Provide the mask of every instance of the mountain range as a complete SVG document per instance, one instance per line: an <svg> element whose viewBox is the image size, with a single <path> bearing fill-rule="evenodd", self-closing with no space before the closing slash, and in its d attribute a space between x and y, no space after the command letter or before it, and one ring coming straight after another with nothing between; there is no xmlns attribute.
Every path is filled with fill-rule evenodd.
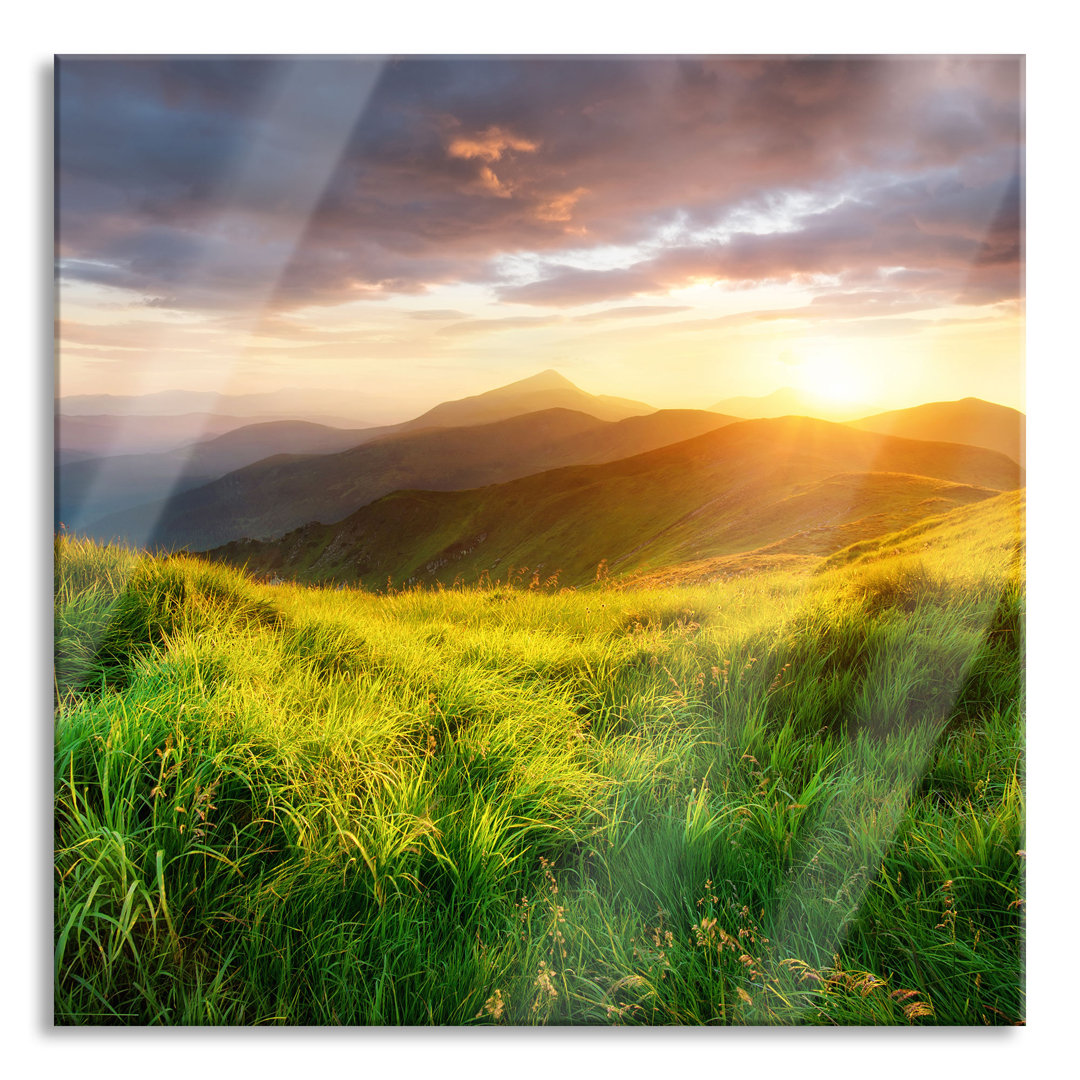
<svg viewBox="0 0 1080 1080"><path fill-rule="evenodd" d="M447 491L503 481L563 465L615 460L720 427L734 419L703 411L683 410L663 411L613 422L561 407L470 426L399 431L339 453L314 456L276 455L230 473L213 482L175 494L164 500L109 515L87 529L100 538L120 537L154 547L207 547L239 537L270 537L310 521L334 522L376 498L403 487Z"/></svg>
<svg viewBox="0 0 1080 1080"><path fill-rule="evenodd" d="M120 414L70 415L58 412L54 421L55 445L58 452L94 457L117 455L169 452L236 429L251 423L248 417L200 412L171 415Z"/></svg>
<svg viewBox="0 0 1080 1080"><path fill-rule="evenodd" d="M1016 410L974 397L953 401L934 402L897 410L883 411L861 404L828 405L811 395L790 387L784 387L764 396L730 398L710 406L710 410L743 418L775 418L791 415L809 415L845 423L864 430L913 438L962 443L998 450L1023 465L1026 433L1024 415Z"/></svg>
<svg viewBox="0 0 1080 1080"><path fill-rule="evenodd" d="M445 583L527 567L575 585L590 579L600 562L622 577L693 566L702 574L820 559L844 546L1023 485L1024 415L972 397L835 422L795 415L746 419L709 410L657 410L642 402L584 392L552 369L490 391L441 404L407 422L381 427L338 428L302 421L248 423L240 416L104 417L105 423L125 423L129 440L190 436L201 423L204 436L159 452L97 456L71 442L57 451L57 517L78 532L152 548L213 550L215 557L314 580ZM790 389L757 401L761 411L797 404ZM90 433L102 417L62 416ZM746 410L754 399L729 399Z"/></svg>
<svg viewBox="0 0 1080 1080"><path fill-rule="evenodd" d="M472 426L554 408L571 409L607 421L656 411L644 403L585 392L551 369L491 391L441 404L411 420L396 425L343 428L297 420L252 422L247 418L199 413L152 416L141 411L156 404L166 407L203 400L209 396L185 392L128 399L102 395L88 399L61 399L61 406L75 400L77 408L106 401L127 403L133 412L87 416L58 412L55 520L103 539L121 537L139 545L148 542L176 544L178 531L155 523L173 519L173 504L180 495L252 463L282 455L326 454L397 435L429 429ZM256 474L237 478L223 498L227 507L236 502L234 516L249 522L253 536L289 527L308 519L288 515L286 507L265 528L248 506L276 498L268 488L250 496L246 485L261 482ZM361 504L352 500L339 507L333 498L315 501L320 514L342 516ZM252 395L230 401L248 406L278 400L277 395ZM180 543L206 538L192 523L184 523ZM473 482L522 474L512 468L476 477ZM203 504L220 511L221 493L209 492ZM388 490L380 487L373 493L361 483L364 493L371 498ZM113 515L141 506L137 513L116 519ZM547 467L541 455L533 467ZM311 482L321 484L322 475L312 475Z"/></svg>
<svg viewBox="0 0 1080 1080"><path fill-rule="evenodd" d="M602 562L609 572L623 574L733 553L827 554L860 539L903 527L918 519L1021 487L1023 470L1004 455L987 449L885 436L807 417L735 422L692 439L604 464L557 469L484 488L443 492L400 490L374 501L335 525L310 524L271 542L235 541L209 554L259 571L301 574L307 579L358 582L370 587L386 582L441 584L524 570L550 577L558 570L562 584L579 585L592 580Z"/></svg>
<svg viewBox="0 0 1080 1080"><path fill-rule="evenodd" d="M177 494L212 481L226 474L277 453L328 454L354 445L363 438L363 430L335 428L303 421L272 421L236 427L220 435L165 452L92 456L78 453L58 459L55 478L55 514L69 529L82 530L103 516L157 500L163 490ZM61 449L60 454L71 455L73 451Z"/></svg>
<svg viewBox="0 0 1080 1080"><path fill-rule="evenodd" d="M454 426L495 421L525 412L557 407L579 409L587 402L592 415L613 420L656 410L645 403L604 395L587 394L552 368L483 393L441 403L408 421L379 425L356 418L369 413L383 416L390 411L400 411L396 402L362 391L287 389L237 395L175 390L136 395L70 395L56 400L59 427L75 432L79 426L69 422L78 418L91 418L101 425L110 419L138 424L136 418L170 418L164 422L167 428L182 417L191 415L239 418L238 424L286 419L302 419L343 428L377 428L380 432L431 426Z"/></svg>

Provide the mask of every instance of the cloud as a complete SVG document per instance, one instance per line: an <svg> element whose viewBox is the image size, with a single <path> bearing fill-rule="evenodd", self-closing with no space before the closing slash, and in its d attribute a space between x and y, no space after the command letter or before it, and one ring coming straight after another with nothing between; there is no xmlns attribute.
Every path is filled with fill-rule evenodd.
<svg viewBox="0 0 1080 1080"><path fill-rule="evenodd" d="M171 348L199 350L204 346L207 340L206 330L192 326L178 326L172 323L135 322L100 324L63 320L57 323L56 334L57 340L63 343L118 349L143 350L166 337Z"/></svg>
<svg viewBox="0 0 1080 1080"><path fill-rule="evenodd" d="M571 220L574 208L581 197L588 193L588 188L578 187L572 191L555 196L539 204L534 211L534 215L538 220L546 222L567 222Z"/></svg>
<svg viewBox="0 0 1080 1080"><path fill-rule="evenodd" d="M225 311L246 305L280 311L423 293L437 284L485 283L504 299L539 305L574 305L663 295L695 279L746 282L874 273L885 266L946 275L934 286L972 304L1018 295L1022 254L1022 62L1019 58L929 57L904 58L762 59L599 58L336 60L60 60L58 66L57 195L62 278L104 284L175 310ZM588 270L569 254L612 245L635 247L642 256L629 267ZM500 257L525 253L539 257L543 276L523 285L499 278ZM323 158L326 172L313 179L312 163Z"/></svg>
<svg viewBox="0 0 1080 1080"><path fill-rule="evenodd" d="M501 181L491 168L485 165L480 168L475 186L491 194L501 198L509 198L513 193L515 185L511 182L505 183Z"/></svg>
<svg viewBox="0 0 1080 1080"><path fill-rule="evenodd" d="M649 263L643 263L638 267L603 270L591 270L558 265L551 267L549 276L534 282L522 285L499 287L497 292L501 299L517 303L556 306L580 306L645 293L663 292L665 285L647 269Z"/></svg>
<svg viewBox="0 0 1080 1080"><path fill-rule="evenodd" d="M637 305L604 309L600 311L584 315L575 316L572 321L579 322L589 322L604 321L614 319L652 317L693 310L689 305Z"/></svg>
<svg viewBox="0 0 1080 1080"><path fill-rule="evenodd" d="M408 318L419 320L449 320L462 319L467 317L464 313L454 309L421 309L406 313Z"/></svg>
<svg viewBox="0 0 1080 1080"><path fill-rule="evenodd" d="M499 161L507 150L513 150L531 153L537 151L537 143L505 131L494 125L476 138L460 137L452 139L447 151L451 157L468 159L479 158L486 162Z"/></svg>
<svg viewBox="0 0 1080 1080"><path fill-rule="evenodd" d="M440 329L437 333L443 336L463 336L516 329L536 328L559 323L564 321L561 316L512 316L496 319L474 319L450 324Z"/></svg>
<svg viewBox="0 0 1080 1080"><path fill-rule="evenodd" d="M723 282L739 287L747 283L807 281L818 275L878 278L885 267L901 267L907 276L904 290L898 297L885 287L872 296L874 302L889 303L909 300L912 282L919 276L934 280L939 302L953 302L978 294L980 304L1018 296L1020 248L1018 228L1013 214L1015 177L980 188L952 187L942 197L922 184L892 184L866 190L827 209L803 216L792 226L772 232L738 232L713 240L670 245L628 267L606 270L589 270L557 264L545 266L545 276L531 283L500 287L502 298L519 303L553 306L575 306L623 296L665 294L698 281ZM866 304L872 297L864 292L859 302Z"/></svg>

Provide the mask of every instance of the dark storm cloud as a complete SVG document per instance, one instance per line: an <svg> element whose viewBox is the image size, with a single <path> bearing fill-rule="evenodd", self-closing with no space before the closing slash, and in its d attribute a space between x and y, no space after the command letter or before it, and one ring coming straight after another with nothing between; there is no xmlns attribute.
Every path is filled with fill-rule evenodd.
<svg viewBox="0 0 1080 1080"><path fill-rule="evenodd" d="M438 282L487 282L506 300L537 304L584 304L665 292L700 276L739 283L823 274L853 276L886 265L951 276L944 286L969 299L1017 295L1020 255L1018 159L1022 128L1021 65L1016 59L926 58L907 59L625 59L340 61L327 59L150 61L62 60L58 66L58 246L64 277L135 290L159 306L217 310L258 303L280 310L421 292ZM633 266L596 272L569 265L559 253L610 244L651 246ZM793 219L787 231L766 233L736 226L748 215L771 213L794 192L833 208ZM496 255L536 252L543 258L541 279L521 286L501 279ZM728 223L726 243L703 242L700 234Z"/></svg>

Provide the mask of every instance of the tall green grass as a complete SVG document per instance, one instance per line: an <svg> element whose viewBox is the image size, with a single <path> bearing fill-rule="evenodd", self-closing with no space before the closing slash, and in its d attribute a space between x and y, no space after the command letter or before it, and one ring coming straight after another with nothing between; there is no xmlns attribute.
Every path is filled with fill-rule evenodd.
<svg viewBox="0 0 1080 1080"><path fill-rule="evenodd" d="M256 585L234 571L184 557L161 560L65 539L56 546L56 1022L63 1024L1000 1024L1023 1020L1023 585L1014 549L977 530L926 548L923 534L846 556L816 575L761 574L714 585L646 591L479 588L391 595Z"/></svg>

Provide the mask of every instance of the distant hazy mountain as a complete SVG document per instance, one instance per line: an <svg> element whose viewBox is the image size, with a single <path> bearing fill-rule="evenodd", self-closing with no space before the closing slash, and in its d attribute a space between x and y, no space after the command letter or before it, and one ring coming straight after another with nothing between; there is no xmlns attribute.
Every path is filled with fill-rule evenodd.
<svg viewBox="0 0 1080 1080"><path fill-rule="evenodd" d="M226 477L219 455L212 460L183 450L187 462L156 460L141 468L134 462L105 471L88 466L58 476L57 518L106 540L119 535L136 544L151 542L169 545L218 542L241 535L268 536L315 518L334 521L374 498L412 480L414 474L435 488L459 486L444 479L454 473L453 462L415 460L402 472L398 461L376 454L323 463L274 460L236 477ZM552 370L479 395L443 404L404 424L368 428L350 433L345 445L353 446L449 426L466 428L558 408L597 418L655 413L649 405L582 391ZM457 446L452 451L464 468L462 484L509 478L563 463L609 459L623 452L633 453L719 426L730 418L687 409L640 430L598 435L596 444L564 458L553 457L557 436L544 434L544 452L531 450L529 435L521 446ZM122 423L131 440L154 428L147 417L105 417L105 426ZM248 454L242 465L281 453L326 453L334 447L278 445L257 456ZM181 497L221 477L222 484L201 496ZM64 417L61 425L81 424L84 418ZM489 454L491 461L479 461L481 453ZM468 435L455 440L468 444Z"/></svg>
<svg viewBox="0 0 1080 1080"><path fill-rule="evenodd" d="M97 457L117 454L160 453L216 436L251 423L251 418L207 413L190 413L170 416L118 415L102 415L71 416L58 414L55 418L55 441L57 449L75 451Z"/></svg>
<svg viewBox="0 0 1080 1080"><path fill-rule="evenodd" d="M494 578L525 567L548 576L558 570L565 585L591 581L602 559L614 573L647 570L734 552L775 551L824 555L860 539L883 534L929 516L1023 485L1022 470L1004 455L986 449L885 436L813 419L799 417L733 423L705 435L609 464L563 468L472 491L395 491L333 525L309 524L273 542L231 543L212 555L259 570L303 571L305 577L382 585L390 575L397 583L474 581L485 571Z"/></svg>
<svg viewBox="0 0 1080 1080"><path fill-rule="evenodd" d="M571 463L614 460L731 423L731 418L694 410L662 412L611 423L567 409L550 409L491 423L457 428L430 428L396 433L337 454L301 457L282 455L255 463L195 489L177 493L170 498L108 516L85 527L89 534L102 539L123 538L138 545L208 547L239 537L271 537L311 520L336 521L372 500L400 488L451 490L488 484Z"/></svg>
<svg viewBox="0 0 1080 1080"><path fill-rule="evenodd" d="M274 421L247 425L169 453L152 453L57 461L56 477L55 516L74 532L103 516L144 503L167 498L206 483L237 469L277 453L328 454L361 443L363 431L336 428L300 421Z"/></svg>
<svg viewBox="0 0 1080 1080"><path fill-rule="evenodd" d="M54 447L54 462L55 466L59 466L71 462L93 459L95 455L87 451L77 450L61 447Z"/></svg>
<svg viewBox="0 0 1080 1080"><path fill-rule="evenodd" d="M640 402L604 395L593 395L581 390L556 371L549 369L533 376L478 395L442 403L400 427L406 429L429 427L455 427L488 423L518 415L555 408L571 409L604 420L612 421L655 412L653 407Z"/></svg>
<svg viewBox="0 0 1080 1080"><path fill-rule="evenodd" d="M590 430L580 432L551 448L545 456L545 469L568 465L602 463L632 456L688 439L739 421L736 417L726 416L704 410L658 410L643 416L632 416L614 423L603 423Z"/></svg>
<svg viewBox="0 0 1080 1080"><path fill-rule="evenodd" d="M875 411L874 405L856 402L838 404L790 387L784 387L767 395L758 397L746 396L729 398L709 406L710 410L748 419L763 418L774 418L793 415L805 415L833 421L842 421L854 419Z"/></svg>
<svg viewBox="0 0 1080 1080"><path fill-rule="evenodd" d="M186 391L173 391L139 396L87 395L63 398L57 400L56 447L84 452L93 456L163 452L254 423L256 411L273 405L281 411L257 418L260 423L272 420L314 420L305 407L316 391L297 391L291 398L286 391L263 394L224 396ZM657 411L647 404L609 396L589 394L550 369L532 377L474 396L442 403L418 417L402 423L378 426L319 416L318 423L364 432L357 442L427 427L458 427L491 422L552 408L566 408L608 421ZM216 404L229 412L173 411L199 404L211 408ZM344 409L350 395L342 395Z"/></svg>
<svg viewBox="0 0 1080 1080"><path fill-rule="evenodd" d="M864 430L913 438L953 442L997 450L1024 466L1025 459L1026 421L1024 414L1014 409L973 397L954 401L929 403L909 408L880 413L853 421L848 425Z"/></svg>

